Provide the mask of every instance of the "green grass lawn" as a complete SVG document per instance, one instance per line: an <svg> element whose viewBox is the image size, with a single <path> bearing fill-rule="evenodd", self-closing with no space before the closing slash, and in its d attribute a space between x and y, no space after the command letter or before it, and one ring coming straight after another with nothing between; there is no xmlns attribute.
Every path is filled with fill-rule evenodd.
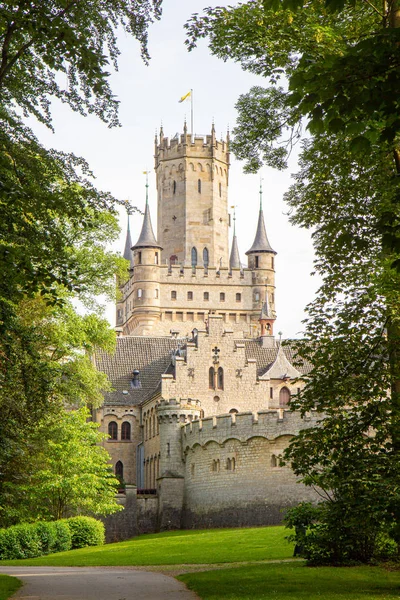
<svg viewBox="0 0 400 600"><path fill-rule="evenodd" d="M376 567L324 567L314 568L306 567L301 563L259 565L187 574L177 577L204 600L324 600L392 600L400 598L400 572Z"/></svg>
<svg viewBox="0 0 400 600"><path fill-rule="evenodd" d="M0 575L0 600L5 600L7 599L21 587L22 583L19 579L6 575Z"/></svg>
<svg viewBox="0 0 400 600"><path fill-rule="evenodd" d="M1 561L2 565L87 566L163 565L184 564L209 564L291 558L294 548L284 539L288 532L282 526L258 528L178 531L157 534L143 535L125 542L64 552L34 559Z"/></svg>

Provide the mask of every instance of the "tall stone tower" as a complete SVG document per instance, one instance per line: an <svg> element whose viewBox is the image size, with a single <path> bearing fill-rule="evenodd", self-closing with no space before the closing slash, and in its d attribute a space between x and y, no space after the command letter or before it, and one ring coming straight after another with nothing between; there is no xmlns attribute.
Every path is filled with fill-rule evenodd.
<svg viewBox="0 0 400 600"><path fill-rule="evenodd" d="M275 254L267 237L262 206L262 192L260 188L260 207L254 244L246 253L248 257L248 268L241 263L238 242L234 228L231 249L229 254L228 228L229 224L228 206L229 140L216 141L214 125L209 136L200 137L188 135L186 125L183 133L170 140L164 136L162 130L155 141L155 166L157 186L157 239L152 228L148 198L148 184L146 180L146 203L141 232L137 242L132 246L131 235L128 229L124 255L130 264L128 281L120 285L121 293L117 306L117 325L122 335L161 336L170 334L188 337L194 329L205 330L212 314L222 315L225 329L246 337L257 337L261 335L266 343L272 339L275 317Z"/></svg>
<svg viewBox="0 0 400 600"><path fill-rule="evenodd" d="M185 266L228 267L228 228L229 222L227 197L229 162L228 141L217 141L214 126L206 137L191 137L185 123L183 135L176 136L170 140L164 136L161 128L159 139L155 139L155 165L158 199L158 222L157 239L163 250L163 263L170 265L177 264Z"/></svg>

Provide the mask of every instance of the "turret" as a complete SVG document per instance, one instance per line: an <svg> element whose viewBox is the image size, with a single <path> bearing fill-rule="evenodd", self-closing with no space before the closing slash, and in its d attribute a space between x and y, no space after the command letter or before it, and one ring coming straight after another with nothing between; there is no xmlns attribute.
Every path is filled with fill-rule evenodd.
<svg viewBox="0 0 400 600"><path fill-rule="evenodd" d="M267 236L263 212L262 199L262 187L260 183L260 204L258 221L256 233L252 246L246 253L248 257L248 268L253 271L253 307L260 310L263 296L265 297L267 309L269 315L268 319L263 319L265 327L264 329L259 318L263 333L260 335L272 335L272 324L276 316L275 311L275 257L276 253L271 246ZM269 334L267 325L269 323L271 330Z"/></svg>
<svg viewBox="0 0 400 600"><path fill-rule="evenodd" d="M132 248L134 260L133 274L133 308L132 315L136 323L136 328L140 325L142 334L144 334L152 328L155 321L160 320L160 279L161 247L156 240L152 226L148 201L148 175L146 171L146 201L142 227L139 237L136 243Z"/></svg>
<svg viewBox="0 0 400 600"><path fill-rule="evenodd" d="M261 337L268 336L273 336L273 326L275 319L275 314L270 310L268 295L268 291L266 291L265 297L265 301L262 306L259 320L261 328Z"/></svg>

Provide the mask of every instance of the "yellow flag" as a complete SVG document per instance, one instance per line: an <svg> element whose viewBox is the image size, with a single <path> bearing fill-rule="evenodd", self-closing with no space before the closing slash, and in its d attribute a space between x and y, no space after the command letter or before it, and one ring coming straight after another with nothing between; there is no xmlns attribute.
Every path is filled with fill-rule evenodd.
<svg viewBox="0 0 400 600"><path fill-rule="evenodd" d="M188 92L188 93L180 98L179 103L181 103L189 97L191 96L191 91Z"/></svg>

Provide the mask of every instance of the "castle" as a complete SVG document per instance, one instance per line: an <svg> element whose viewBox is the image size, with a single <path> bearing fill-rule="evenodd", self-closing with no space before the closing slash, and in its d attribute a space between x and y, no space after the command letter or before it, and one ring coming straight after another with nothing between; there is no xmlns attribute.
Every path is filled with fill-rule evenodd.
<svg viewBox="0 0 400 600"><path fill-rule="evenodd" d="M137 242L133 245L128 224L124 256L130 264L127 280L120 283L120 297L117 303L117 349L113 356L100 352L95 357L97 368L109 375L114 391L105 395L104 405L95 411L94 418L109 437L105 442L116 475L127 484L137 529L141 531L176 528L273 524L282 521L282 509L304 500L315 500L314 491L298 483L289 467L280 465L279 458L292 436L317 422L312 413L304 418L286 408L291 396L301 389L301 377L310 365L294 366L291 346L276 340L273 334L275 317L275 253L267 237L260 193L260 206L253 245L246 253L248 261L247 267L241 265L234 223L232 244L229 252L228 232L230 221L228 210L229 140L217 141L213 125L210 135L200 137L189 135L185 125L183 134L170 140L161 131L155 142L155 165L158 199L157 238L152 226L148 202L148 183L142 228Z"/></svg>

